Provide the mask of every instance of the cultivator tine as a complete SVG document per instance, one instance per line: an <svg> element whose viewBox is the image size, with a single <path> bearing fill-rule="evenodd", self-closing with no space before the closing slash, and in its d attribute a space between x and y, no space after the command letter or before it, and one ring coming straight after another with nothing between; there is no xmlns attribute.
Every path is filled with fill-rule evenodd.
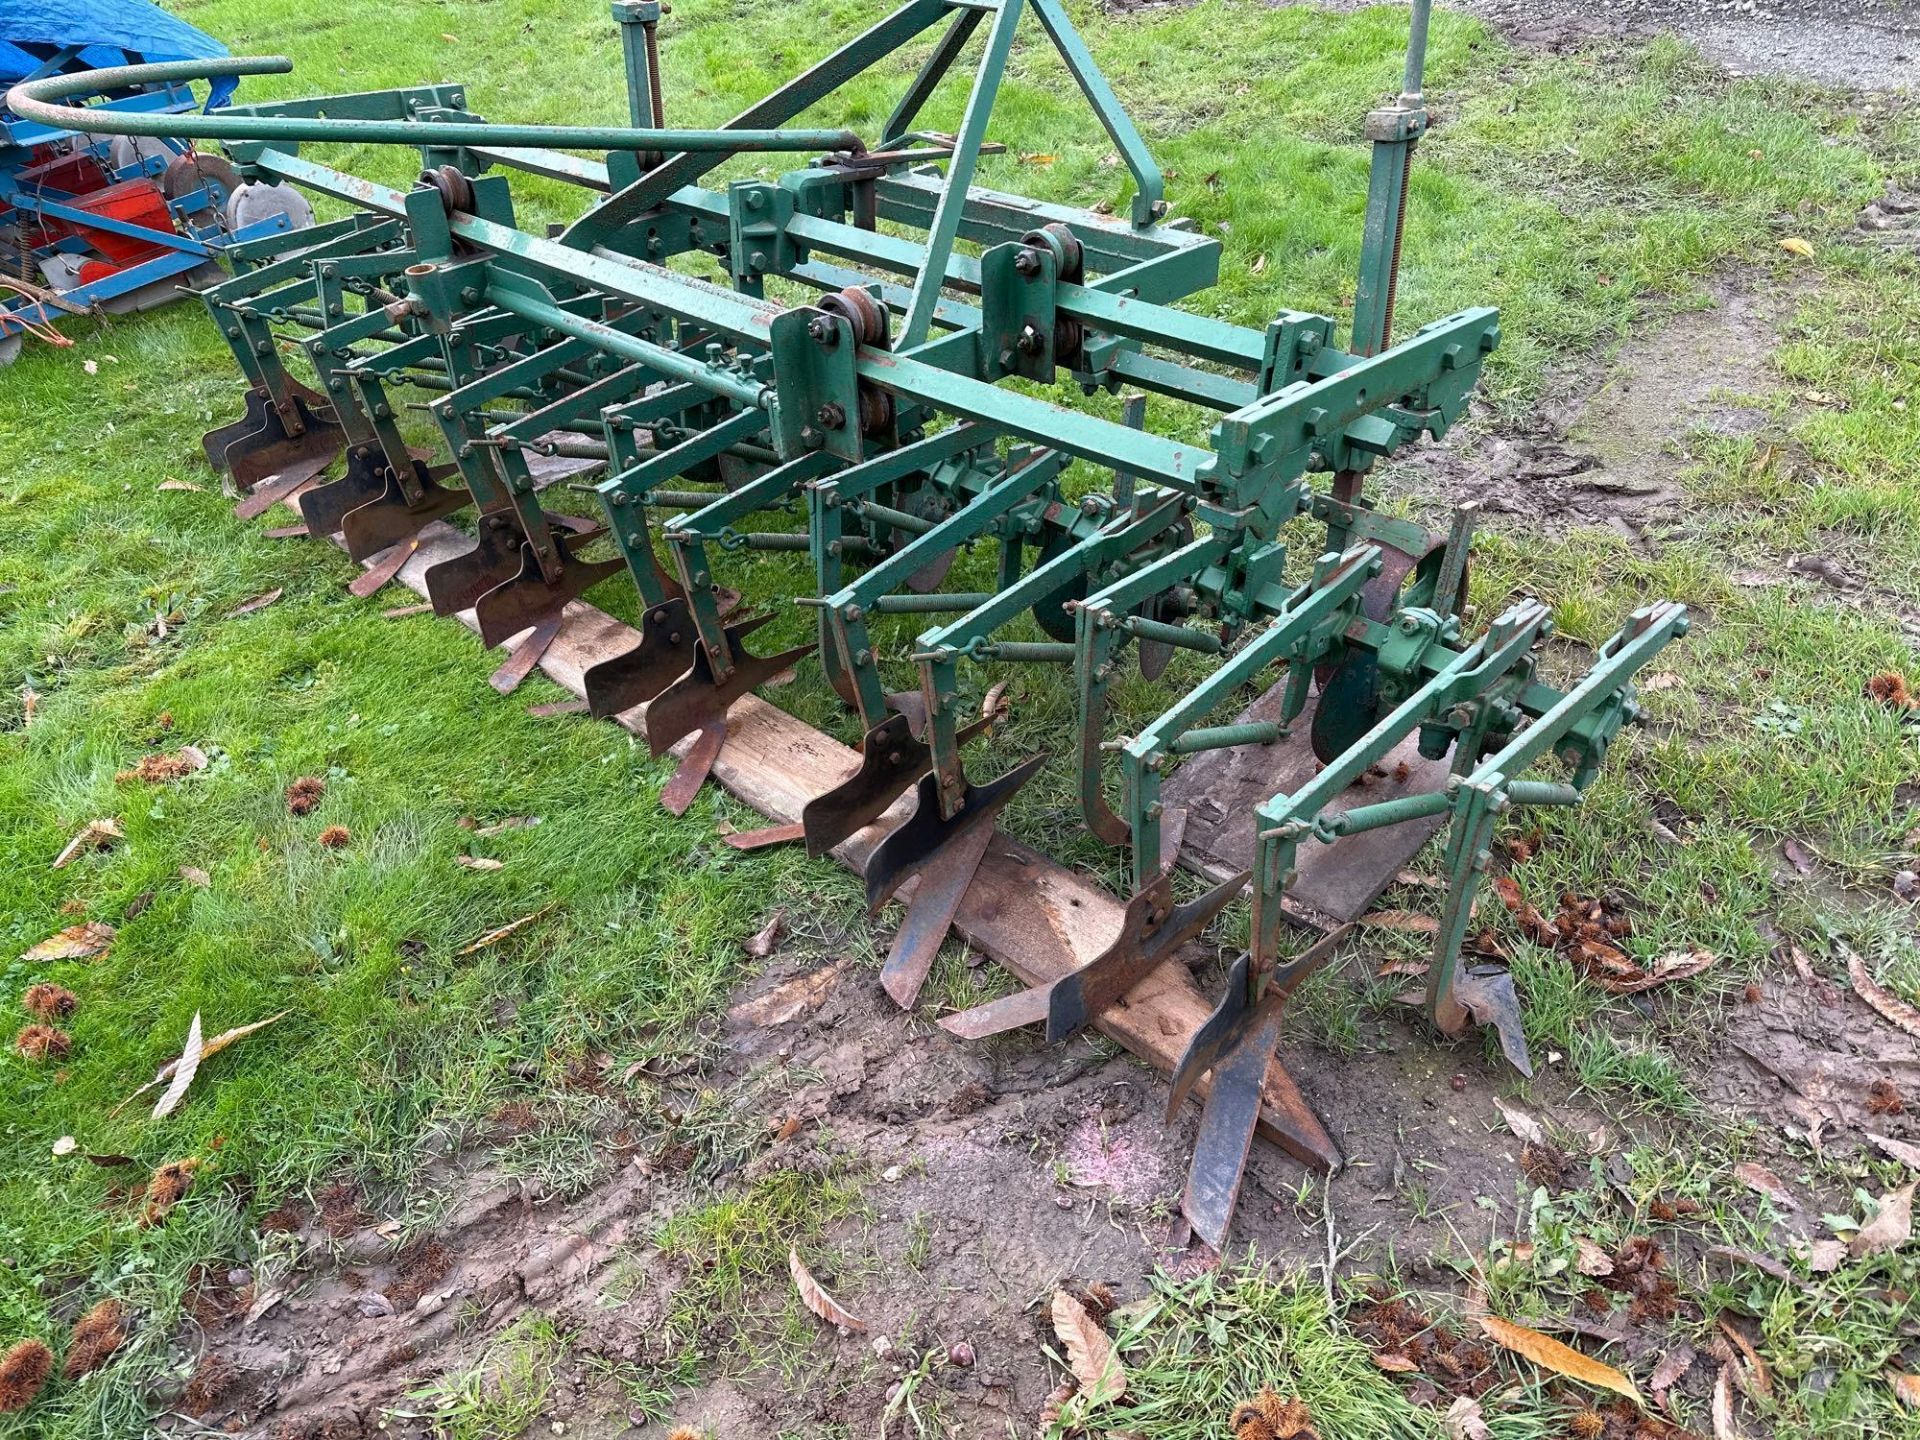
<svg viewBox="0 0 1920 1440"><path fill-rule="evenodd" d="M575 553L594 537L552 536L548 540L560 554L559 575L553 580L546 579L533 544L523 540L520 547L521 563L519 574L482 595L473 605L483 645L493 647L562 608L597 583L624 569L623 560L587 561Z"/></svg>
<svg viewBox="0 0 1920 1440"><path fill-rule="evenodd" d="M1050 986L1047 1037L1052 1042L1064 1041L1115 1004L1185 943L1199 934L1243 889L1250 873L1243 872L1223 881L1197 900L1177 905L1173 903L1171 878L1163 874L1128 903L1120 934L1107 950Z"/></svg>
<svg viewBox="0 0 1920 1440"><path fill-rule="evenodd" d="M1092 1022L1201 931L1243 888L1249 876L1244 872L1214 887L1201 898L1183 905L1174 904L1171 877L1162 873L1127 904L1116 939L1086 964L1058 980L991 1001L942 1020L942 1027L964 1038L980 1038L1045 1020L1048 1041L1062 1041Z"/></svg>
<svg viewBox="0 0 1920 1440"><path fill-rule="evenodd" d="M924 723L924 709L920 711L922 725L917 727L911 713L894 714L869 731L862 743L860 768L848 780L807 802L801 814L809 857L817 858L831 852L835 847L882 816L932 766L929 746L915 734ZM958 738L962 745L987 729L989 722L982 720L963 728ZM899 699L918 701L917 692L903 692Z"/></svg>
<svg viewBox="0 0 1920 1440"><path fill-rule="evenodd" d="M1280 1010L1257 1007L1244 1018L1253 1022L1237 1043L1216 1061L1181 1207L1194 1231L1217 1251L1224 1249L1260 1112L1268 1070L1284 1016Z"/></svg>
<svg viewBox="0 0 1920 1440"><path fill-rule="evenodd" d="M298 429L291 429L264 387L248 390L245 415L241 420L209 430L202 438L203 450L211 464L227 473L237 488L246 493L269 476L316 462L315 474L345 449L345 434L323 396L289 379L286 383L289 407L296 414Z"/></svg>
<svg viewBox="0 0 1920 1440"><path fill-rule="evenodd" d="M339 479L307 491L299 497L299 510L310 534L321 537L339 533L346 514L379 498L386 490L385 462L377 446L369 442L354 445L347 450L347 467Z"/></svg>
<svg viewBox="0 0 1920 1440"><path fill-rule="evenodd" d="M476 546L467 553L429 566L422 579L435 615L454 615L473 606L482 595L518 575L522 565L523 536L517 524L506 514L481 514L476 521Z"/></svg>
<svg viewBox="0 0 1920 1440"><path fill-rule="evenodd" d="M1037 773L1046 760L1044 751L984 785L963 784L953 804L951 817L942 814L940 778L930 772L919 779L916 810L878 844L868 858L864 878L869 913L877 913L904 881L971 830L983 826L990 829L992 820L1012 797Z"/></svg>
<svg viewBox="0 0 1920 1440"><path fill-rule="evenodd" d="M257 518L284 500L290 500L322 473L331 462L331 457L311 456L277 474L266 477L235 504L233 511L235 517L244 521Z"/></svg>
<svg viewBox="0 0 1920 1440"><path fill-rule="evenodd" d="M914 891L880 974L882 987L904 1010L912 1008L991 842L994 827L978 823L952 841L921 866Z"/></svg>
<svg viewBox="0 0 1920 1440"><path fill-rule="evenodd" d="M558 610L543 616L515 647L510 657L489 676L489 686L499 694L511 694L537 666L557 637L564 622L564 614Z"/></svg>
<svg viewBox="0 0 1920 1440"><path fill-rule="evenodd" d="M650 608L642 615L640 640L634 647L588 667L582 680L590 713L597 718L607 718L654 698L691 669L697 637L685 599L677 594Z"/></svg>
<svg viewBox="0 0 1920 1440"><path fill-rule="evenodd" d="M358 598L365 598L375 593L393 580L418 550L419 544L416 538L388 547L376 562L349 583L349 591Z"/></svg>
<svg viewBox="0 0 1920 1440"><path fill-rule="evenodd" d="M797 822L766 827L748 831L735 831L722 836L723 841L728 847L737 851L750 852L798 842L804 838L803 827Z"/></svg>
<svg viewBox="0 0 1920 1440"><path fill-rule="evenodd" d="M726 717L721 715L698 732L694 743L682 758L678 767L660 795L662 807L675 816L683 816L705 783L725 743L727 731Z"/></svg>
<svg viewBox="0 0 1920 1440"><path fill-rule="evenodd" d="M1217 1249L1224 1247L1251 1142L1262 1110L1286 1004L1300 983L1329 959L1353 929L1350 924L1329 933L1269 977L1256 1001L1252 954L1243 954L1235 963L1218 1006L1196 1032L1172 1073L1166 1116L1171 1122L1203 1076L1212 1074L1182 1208L1198 1234ZM1288 1083L1283 1089L1285 1104L1271 1116L1284 1147L1299 1160L1324 1170L1338 1167L1342 1158L1324 1128Z"/></svg>
<svg viewBox="0 0 1920 1440"><path fill-rule="evenodd" d="M705 646L695 641L690 669L648 703L646 729L650 751L657 757L666 754L681 738L721 721L736 700L782 673L817 648L813 641L767 657L754 656L741 647L741 639L773 618L771 612L725 626L726 641L733 658L731 667L724 676L716 675L714 663Z"/></svg>
<svg viewBox="0 0 1920 1440"><path fill-rule="evenodd" d="M344 513L340 526L349 556L361 561L419 534L428 524L473 503L467 491L444 488L439 482L456 473L451 465L430 467L415 461L413 478L418 494L410 501L393 471L388 469L385 487L378 498Z"/></svg>
<svg viewBox="0 0 1920 1440"><path fill-rule="evenodd" d="M1482 967L1457 970L1450 986L1449 1003L1459 1005L1477 1025L1494 1028L1504 1056L1521 1075L1531 1078L1534 1072L1525 1038L1522 1016L1511 973L1502 967Z"/></svg>

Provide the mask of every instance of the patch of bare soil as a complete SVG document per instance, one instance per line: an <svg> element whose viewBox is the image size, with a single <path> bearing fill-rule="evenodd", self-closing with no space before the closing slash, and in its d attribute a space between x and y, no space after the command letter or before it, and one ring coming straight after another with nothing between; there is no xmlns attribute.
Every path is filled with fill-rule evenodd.
<svg viewBox="0 0 1920 1440"><path fill-rule="evenodd" d="M767 1142L722 1189L775 1169L849 1169L865 1178L866 1214L830 1229L822 1252L842 1257L832 1290L870 1328L866 1336L819 1329L803 1388L776 1374L714 1375L681 1402L674 1418L728 1437L837 1420L870 1433L895 1383L925 1350L970 1345L975 1363L935 1369L950 1435L996 1437L1031 1426L1059 1377L1042 1354L1047 1299L1060 1283L1105 1283L1120 1302L1141 1296L1156 1265L1187 1273L1220 1263L1205 1247L1170 1244L1198 1111L1164 1123L1164 1080L1092 1039L1053 1049L1024 1038L972 1046L894 1008L868 971L843 962L801 976L771 976L737 1006L721 1063L697 1082L736 1095ZM298 1263L259 1279L237 1271L199 1305L201 1385L188 1387L201 1424L284 1440L426 1435L428 1422L404 1417L406 1395L439 1376L466 1371L515 1317L536 1308L575 1340L536 1432L559 1420L571 1435L626 1435L632 1428L626 1399L589 1366L591 1356L649 1366L667 1362L661 1323L685 1275L652 1242L668 1215L716 1198L630 1135L609 1135L610 1177L570 1202L503 1175L483 1153L448 1158L430 1183L453 1206L435 1235L404 1243L348 1193L311 1218L275 1212ZM1260 1142L1243 1193L1234 1242L1282 1265L1324 1262L1330 1245L1365 1240L1348 1264L1440 1253L1461 1220L1511 1206L1516 1186L1541 1166L1504 1127L1490 1097L1510 1079L1467 1050L1450 1050L1383 1022L1350 1060L1295 1046L1283 1056L1348 1153L1349 1167L1301 1208L1302 1167ZM1549 1070L1534 1095L1579 1134L1601 1127ZM1414 1277L1453 1278L1413 1257Z"/></svg>
<svg viewBox="0 0 1920 1440"><path fill-rule="evenodd" d="M1763 1151L1778 1151L1785 1135L1817 1148L1827 1144L1858 1145L1864 1133L1920 1144L1920 1046L1881 1017L1844 985L1817 977L1809 983L1789 974L1763 987L1759 998L1737 1008L1703 1081L1707 1101L1729 1112L1759 1121L1758 1138Z"/></svg>
<svg viewBox="0 0 1920 1440"><path fill-rule="evenodd" d="M1611 527L1636 545L1655 539L1680 525L1683 494L1677 475L1686 462L1689 438L1701 434L1748 435L1766 423L1757 402L1776 386L1771 359L1798 296L1792 291L1725 280L1712 287L1707 308L1685 311L1648 326L1603 367L1563 374L1527 425L1488 429L1418 454L1414 489L1422 498L1456 504L1474 500L1492 522L1549 534L1578 528Z"/></svg>
<svg viewBox="0 0 1920 1440"><path fill-rule="evenodd" d="M1676 35L1734 74L1786 74L1841 88L1874 91L1905 91L1920 86L1920 4L1915 0L1612 0L1600 5L1587 0L1454 0L1454 6L1487 20L1517 45L1556 52L1612 41L1643 41L1665 33Z"/></svg>

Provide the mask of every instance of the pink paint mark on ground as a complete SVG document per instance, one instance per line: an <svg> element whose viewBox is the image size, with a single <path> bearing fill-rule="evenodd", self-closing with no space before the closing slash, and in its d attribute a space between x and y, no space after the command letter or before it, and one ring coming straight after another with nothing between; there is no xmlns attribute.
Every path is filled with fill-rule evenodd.
<svg viewBox="0 0 1920 1440"><path fill-rule="evenodd" d="M1104 1187L1133 1206L1144 1207L1167 1193L1176 1181L1163 1158L1149 1147L1136 1140L1103 1127L1095 1114L1082 1119L1068 1135L1061 1154L1071 1183L1077 1187Z"/></svg>

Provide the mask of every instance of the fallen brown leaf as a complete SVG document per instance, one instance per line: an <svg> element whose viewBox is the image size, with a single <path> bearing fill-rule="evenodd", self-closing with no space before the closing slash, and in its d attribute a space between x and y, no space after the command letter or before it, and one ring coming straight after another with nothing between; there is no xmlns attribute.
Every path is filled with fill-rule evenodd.
<svg viewBox="0 0 1920 1440"><path fill-rule="evenodd" d="M1794 1253L1806 1261L1810 1270L1816 1274L1828 1274L1838 1269L1846 1257L1846 1245L1837 1239L1798 1239L1794 1246ZM1784 1275L1779 1278L1789 1278Z"/></svg>
<svg viewBox="0 0 1920 1440"><path fill-rule="evenodd" d="M171 1082L153 1108L152 1119L165 1118L179 1105L196 1074L203 1057L204 1047L200 1013L196 1010L192 1018L184 1047L174 1066L174 1074Z"/></svg>
<svg viewBox="0 0 1920 1440"><path fill-rule="evenodd" d="M1649 970L1639 971L1637 966L1622 975L1589 972L1594 982L1609 993L1620 995L1639 993L1673 981L1690 978L1701 973L1716 962L1717 956L1705 950L1671 952L1658 958Z"/></svg>
<svg viewBox="0 0 1920 1440"><path fill-rule="evenodd" d="M491 824L479 827L472 832L476 837L487 838L518 829L538 827L542 822L542 817L513 816Z"/></svg>
<svg viewBox="0 0 1920 1440"><path fill-rule="evenodd" d="M1360 926L1431 935L1438 933L1439 924L1438 917L1404 910L1382 910L1361 916L1357 922Z"/></svg>
<svg viewBox="0 0 1920 1440"><path fill-rule="evenodd" d="M1080 1300L1066 1290L1058 1290L1053 1297L1051 1315L1054 1331L1067 1352L1067 1364L1089 1406L1117 1401L1125 1392L1128 1377L1108 1337Z"/></svg>
<svg viewBox="0 0 1920 1440"><path fill-rule="evenodd" d="M195 483L170 477L161 482L156 488L158 492L171 492L178 491L198 493L203 493L203 487Z"/></svg>
<svg viewBox="0 0 1920 1440"><path fill-rule="evenodd" d="M1708 1255L1749 1265L1779 1280L1787 1281L1792 1279L1792 1273L1786 1266L1776 1259L1753 1251L1725 1245L1715 1245L1706 1250Z"/></svg>
<svg viewBox="0 0 1920 1440"><path fill-rule="evenodd" d="M1523 1109L1497 1096L1492 1100L1515 1136L1525 1144L1544 1145L1548 1139L1540 1122Z"/></svg>
<svg viewBox="0 0 1920 1440"><path fill-rule="evenodd" d="M1691 1346L1680 1341L1674 1350L1668 1352L1657 1365L1650 1379L1650 1387L1657 1400L1686 1374L1697 1358Z"/></svg>
<svg viewBox="0 0 1920 1440"><path fill-rule="evenodd" d="M1920 1011L1876 983L1868 972L1864 963L1857 954L1849 949L1846 954L1849 979L1856 993L1884 1018L1914 1038L1920 1039Z"/></svg>
<svg viewBox="0 0 1920 1440"><path fill-rule="evenodd" d="M1794 236L1783 238L1778 242L1779 248L1801 258L1810 258L1814 256L1815 249L1811 242L1801 237Z"/></svg>
<svg viewBox="0 0 1920 1440"><path fill-rule="evenodd" d="M124 833L116 819L104 818L90 821L68 844L54 860L51 869L63 868L81 853L108 847L115 841L124 838Z"/></svg>
<svg viewBox="0 0 1920 1440"><path fill-rule="evenodd" d="M1897 1399L1908 1408L1920 1410L1920 1377L1910 1373L1889 1372L1890 1384Z"/></svg>
<svg viewBox="0 0 1920 1440"><path fill-rule="evenodd" d="M106 953L117 933L114 927L99 921L87 921L66 928L30 948L21 956L25 960L35 962L96 958Z"/></svg>
<svg viewBox="0 0 1920 1440"><path fill-rule="evenodd" d="M1745 1360L1748 1374L1752 1376L1752 1391L1764 1397L1770 1397L1774 1391L1770 1373L1749 1339L1734 1323L1728 1313L1722 1312L1717 1318L1717 1324Z"/></svg>
<svg viewBox="0 0 1920 1440"><path fill-rule="evenodd" d="M1713 1389L1710 1411L1715 1440L1745 1440L1734 1418L1734 1405L1733 1366L1730 1360L1722 1364Z"/></svg>
<svg viewBox="0 0 1920 1440"><path fill-rule="evenodd" d="M456 957L463 957L488 947L509 936L547 914L556 907L557 902L553 902L536 911L520 917L483 935L474 942L456 952Z"/></svg>
<svg viewBox="0 0 1920 1440"><path fill-rule="evenodd" d="M1417 977L1427 974L1430 968L1430 962L1423 960L1402 959L1389 961L1383 964L1377 969L1375 979L1384 979L1396 977Z"/></svg>
<svg viewBox="0 0 1920 1440"><path fill-rule="evenodd" d="M477 871L496 871L504 868L504 862L496 859L463 854L455 857L455 863L465 868Z"/></svg>
<svg viewBox="0 0 1920 1440"><path fill-rule="evenodd" d="M1920 1189L1920 1182L1911 1182L1905 1186L1882 1196L1874 1218L1859 1230L1848 1246L1849 1254L1855 1258L1893 1251L1905 1245L1912 1236L1912 1207L1916 1189Z"/></svg>
<svg viewBox="0 0 1920 1440"><path fill-rule="evenodd" d="M262 1020L231 1028L201 1044L196 1065L204 1062L239 1040L258 1032L276 1023L290 1014L291 1010L284 1010ZM155 1076L109 1112L110 1118L146 1092L177 1078L178 1069L185 1056L184 1050L181 1056L161 1067Z"/></svg>
<svg viewBox="0 0 1920 1440"><path fill-rule="evenodd" d="M1630 1379L1621 1372L1539 1332L1493 1315L1478 1316L1478 1323L1488 1336L1503 1347L1557 1373L1587 1385L1612 1391L1640 1403L1641 1397Z"/></svg>
<svg viewBox="0 0 1920 1440"><path fill-rule="evenodd" d="M1575 1267L1580 1274L1598 1278L1610 1276L1614 1269L1613 1260L1604 1249L1587 1238L1576 1236L1574 1241L1576 1250Z"/></svg>
<svg viewBox="0 0 1920 1440"><path fill-rule="evenodd" d="M743 944L743 948L748 955L757 958L767 958L775 952L786 929L786 913L784 909L776 909L760 930Z"/></svg>
<svg viewBox="0 0 1920 1440"><path fill-rule="evenodd" d="M790 1274L805 1307L818 1317L847 1331L865 1332L867 1326L850 1314L821 1287L798 1257L796 1248L790 1247L789 1256Z"/></svg>
<svg viewBox="0 0 1920 1440"><path fill-rule="evenodd" d="M1742 1162L1733 1166L1733 1174L1736 1179L1754 1191L1771 1199L1784 1208L1798 1209L1798 1202L1779 1177L1764 1167L1752 1162Z"/></svg>
<svg viewBox="0 0 1920 1440"><path fill-rule="evenodd" d="M1536 943L1551 948L1559 943L1561 936L1559 929L1548 922L1538 909L1526 900L1517 883L1508 876L1495 876L1492 883L1497 896L1513 916L1523 933Z"/></svg>
<svg viewBox="0 0 1920 1440"><path fill-rule="evenodd" d="M1402 1353L1390 1352L1375 1352L1371 1354L1372 1363L1381 1370L1392 1373L1404 1373L1417 1372L1420 1367L1414 1360Z"/></svg>
<svg viewBox="0 0 1920 1440"><path fill-rule="evenodd" d="M178 871L180 878L200 888L210 888L211 882L210 875L205 870L192 866L181 866Z"/></svg>
<svg viewBox="0 0 1920 1440"><path fill-rule="evenodd" d="M276 602L285 592L280 586L275 589L256 595L246 600L228 612L228 618L234 618L256 612Z"/></svg>
<svg viewBox="0 0 1920 1440"><path fill-rule="evenodd" d="M1484 1419L1480 1401L1465 1395L1456 1396L1442 1418L1444 1427L1449 1440L1492 1440L1492 1433Z"/></svg>
<svg viewBox="0 0 1920 1440"><path fill-rule="evenodd" d="M1794 870L1803 877L1813 872L1814 866L1813 858L1804 845L1789 836L1783 843L1783 853Z"/></svg>
<svg viewBox="0 0 1920 1440"><path fill-rule="evenodd" d="M729 1018L740 1024L759 1027L785 1024L818 1006L831 984L851 963L850 959L842 959L784 982L764 994L742 1002L729 1011Z"/></svg>

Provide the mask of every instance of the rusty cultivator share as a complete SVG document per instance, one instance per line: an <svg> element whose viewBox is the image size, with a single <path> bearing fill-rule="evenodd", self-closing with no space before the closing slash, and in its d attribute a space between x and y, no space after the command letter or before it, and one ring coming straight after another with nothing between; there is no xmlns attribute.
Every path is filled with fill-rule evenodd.
<svg viewBox="0 0 1920 1440"><path fill-rule="evenodd" d="M1224 1243L1288 997L1426 838L1445 825L1448 892L1427 976L1426 1013L1444 1034L1486 1024L1522 1071L1529 1068L1511 976L1460 954L1498 816L1512 806L1577 805L1635 706L1630 677L1688 625L1675 603L1638 610L1569 689L1535 679L1535 649L1552 628L1543 604L1519 602L1474 636L1462 626L1471 507L1442 536L1376 511L1362 492L1374 463L1458 420L1500 335L1496 311L1469 308L1394 339L1394 297L1411 154L1428 121L1421 89L1428 0L1413 4L1404 93L1366 118L1372 165L1356 304L1345 344L1328 316L1283 310L1261 331L1202 317L1175 304L1216 281L1220 244L1167 217L1161 175L1058 0L911 0L718 130L666 127L653 0L616 0L631 123L607 127L487 123L455 83L180 114L100 116L61 104L71 81L33 80L10 93L12 111L62 125L222 142L247 180L294 184L351 212L307 230L233 245L237 274L203 295L250 386L245 417L204 437L253 514L295 498L313 535L341 534L367 592L395 576L425 525L468 511L474 546L423 577L438 613L472 611L487 646L523 638L494 683L509 689L555 637L566 602L623 573L640 593L640 641L585 673L595 716L641 707L654 754L695 738L666 798L683 810L720 749L733 702L809 655L865 733L857 774L812 800L786 836L822 855L889 817L864 866L873 909L916 880L881 981L910 1006L988 846L995 816L1047 756L988 779L968 774L965 667L1014 664L1058 671L1078 710L1067 752L1086 829L1132 860L1124 921L1107 950L1063 979L943 1020L962 1037L1036 1023L1058 1040L1097 1020L1251 884L1251 944L1175 1069L1169 1114L1211 1073L1184 1210L1204 1239ZM973 187L1011 43L1030 9L1134 180L1125 219ZM870 148L850 131L781 127L930 28L945 27ZM818 623L813 643L763 656L734 589L750 556L771 552ZM1109 697L1129 655L1150 681L1184 650L1197 678L1138 734L1109 735ZM302 154L328 141L416 147L424 168L412 189L388 188ZM508 171L579 187L578 218L546 235L518 227ZM916 117L980 30L985 32L957 133L917 129ZM138 67L87 83L183 82L288 70L284 59L238 59ZM1310 1165L1338 1165L1336 1146L1305 1105L1267 1118L1280 1144ZM1204 445L1151 432L1139 391L1215 412ZM698 183L732 156L780 151L811 156L772 182ZM424 388L446 458L409 446L394 389ZM541 493L563 474L592 479L602 523L549 511ZM1121 395L1121 421L1035 396L1060 381ZM1290 577L1283 532L1304 513L1326 536ZM897 616L926 618L910 651L887 651L872 627ZM1069 504L1062 473L1077 460L1112 483ZM1287 920L1334 931L1294 958L1282 954ZM1180 858L1216 883L1177 904L1171 871ZM670 268L684 255L718 260L728 285ZM291 330L315 380L290 375L279 336ZM958 552L974 589L947 588ZM1559 778L1528 778L1549 754Z"/></svg>

